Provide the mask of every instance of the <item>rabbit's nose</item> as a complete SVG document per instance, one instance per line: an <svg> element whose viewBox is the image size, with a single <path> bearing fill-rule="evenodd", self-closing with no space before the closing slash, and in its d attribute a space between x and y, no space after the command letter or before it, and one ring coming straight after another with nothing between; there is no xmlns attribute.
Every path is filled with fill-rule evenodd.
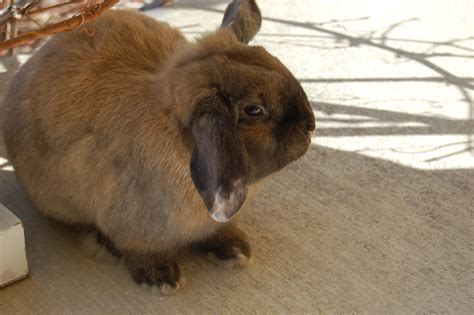
<svg viewBox="0 0 474 315"><path fill-rule="evenodd" d="M313 121L307 121L306 123L306 127L308 131L314 131L315 129L315 122Z"/></svg>

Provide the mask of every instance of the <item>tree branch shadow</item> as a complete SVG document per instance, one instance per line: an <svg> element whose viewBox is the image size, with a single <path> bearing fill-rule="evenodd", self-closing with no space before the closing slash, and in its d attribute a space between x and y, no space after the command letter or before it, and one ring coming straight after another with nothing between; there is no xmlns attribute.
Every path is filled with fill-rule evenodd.
<svg viewBox="0 0 474 315"><path fill-rule="evenodd" d="M474 125L470 119L464 120L457 120L431 116L421 115L377 109L323 102L313 102L312 105L314 110L322 112L328 115L343 114L369 117L373 118L382 123L391 122L399 123L414 122L422 123L427 126L420 127L358 128L325 128L317 130L317 135L337 137L346 136L379 135L451 135L464 134L468 135L474 132ZM358 123L361 120L346 120L346 122Z"/></svg>

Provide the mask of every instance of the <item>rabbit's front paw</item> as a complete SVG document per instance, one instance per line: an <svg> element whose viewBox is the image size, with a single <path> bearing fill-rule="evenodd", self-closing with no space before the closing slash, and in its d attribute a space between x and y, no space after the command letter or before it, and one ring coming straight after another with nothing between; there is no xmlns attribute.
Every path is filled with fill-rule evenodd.
<svg viewBox="0 0 474 315"><path fill-rule="evenodd" d="M222 265L229 268L244 267L248 265L251 261L251 253L250 246L245 235L241 230L234 226L232 226L221 231L200 245L201 250L209 253L212 259Z"/></svg>
<svg viewBox="0 0 474 315"><path fill-rule="evenodd" d="M144 284L158 287L161 294L167 295L171 295L177 292L180 288L184 286L184 278L176 262L170 262L155 254L138 254L134 253L132 254L128 253L126 257L126 264L135 282L139 284Z"/></svg>

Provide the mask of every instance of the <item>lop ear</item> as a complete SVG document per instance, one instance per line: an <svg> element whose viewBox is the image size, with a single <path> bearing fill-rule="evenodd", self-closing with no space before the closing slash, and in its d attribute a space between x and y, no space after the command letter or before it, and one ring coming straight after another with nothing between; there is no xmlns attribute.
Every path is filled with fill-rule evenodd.
<svg viewBox="0 0 474 315"><path fill-rule="evenodd" d="M190 165L192 179L194 184L201 196L213 219L220 222L227 222L238 211L246 198L248 185L248 158L241 138L236 129L235 122L229 109L219 97L215 96L203 99L193 114L191 122L191 129L195 139L196 147Z"/></svg>
<svg viewBox="0 0 474 315"><path fill-rule="evenodd" d="M230 3L225 11L221 27L226 28L226 27L232 29L238 40L247 44L257 33L261 27L262 19L260 10L255 0L235 0Z"/></svg>

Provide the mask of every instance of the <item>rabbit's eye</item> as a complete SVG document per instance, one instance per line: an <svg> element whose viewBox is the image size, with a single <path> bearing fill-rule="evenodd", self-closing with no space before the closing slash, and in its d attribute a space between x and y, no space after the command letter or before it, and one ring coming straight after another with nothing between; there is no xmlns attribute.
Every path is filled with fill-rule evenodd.
<svg viewBox="0 0 474 315"><path fill-rule="evenodd" d="M260 116L264 114L264 110L261 106L255 105L249 105L244 108L245 112L248 116L255 117Z"/></svg>

